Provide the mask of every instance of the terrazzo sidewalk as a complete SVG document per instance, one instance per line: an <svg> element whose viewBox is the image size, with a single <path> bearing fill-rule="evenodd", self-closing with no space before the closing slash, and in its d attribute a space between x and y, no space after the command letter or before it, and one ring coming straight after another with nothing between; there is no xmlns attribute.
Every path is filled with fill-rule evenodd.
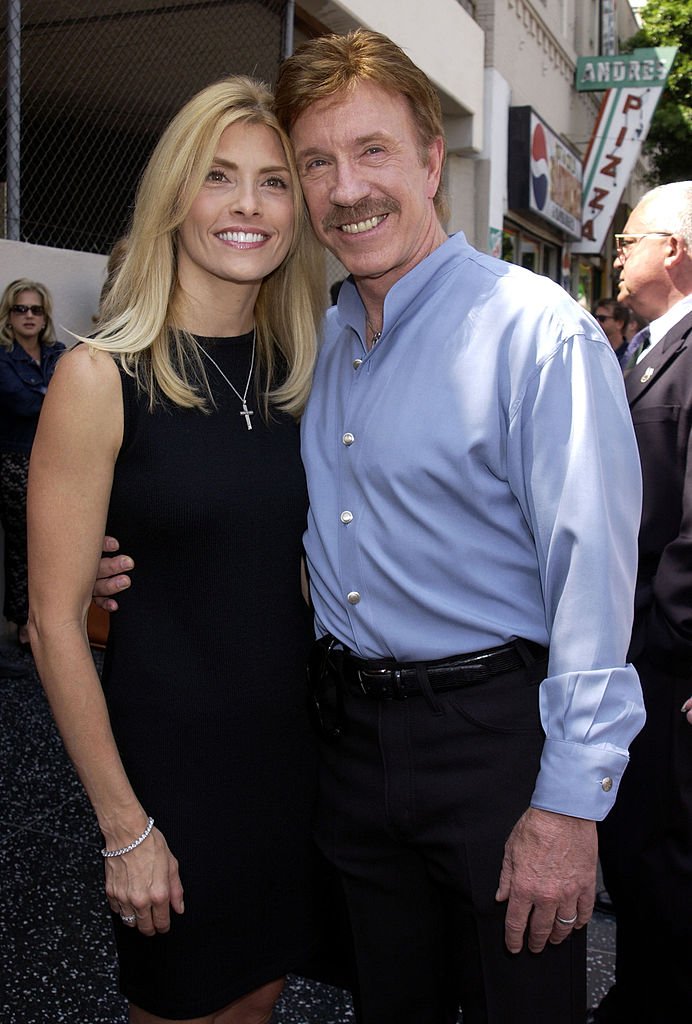
<svg viewBox="0 0 692 1024"><path fill-rule="evenodd" d="M102 886L102 865L94 853L101 839L91 808L65 754L29 655L5 646L2 654L27 670L24 678L0 680L0 1024L127 1024L126 1004L117 991L115 956ZM341 990L291 977L271 1024L345 1024L355 1021L349 999ZM612 919L597 914L589 928L588 1005L595 1005L611 985L614 960L614 927Z"/></svg>

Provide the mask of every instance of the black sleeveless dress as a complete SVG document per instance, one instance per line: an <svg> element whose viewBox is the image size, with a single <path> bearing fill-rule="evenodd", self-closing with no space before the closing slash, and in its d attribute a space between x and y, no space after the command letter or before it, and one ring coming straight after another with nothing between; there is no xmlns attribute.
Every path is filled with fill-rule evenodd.
<svg viewBox="0 0 692 1024"><path fill-rule="evenodd" d="M299 574L307 501L296 423L276 411L266 423L251 387L247 404L254 410L249 431L238 398L211 364L206 368L217 407L207 413L166 405L151 411L131 378L122 372L125 418L124 440L115 469L107 528L134 559L133 583L113 618L102 678L113 729L129 780L147 813L153 816L179 863L185 894L185 914L173 914L170 933L148 938L114 920L122 992L130 1002L162 1017L180 1019L206 1015L309 960L317 940L312 886L313 856L310 833L315 781L315 748L306 713L304 663L311 636L310 616L300 593ZM236 338L199 340L242 394L250 365L252 335Z"/></svg>

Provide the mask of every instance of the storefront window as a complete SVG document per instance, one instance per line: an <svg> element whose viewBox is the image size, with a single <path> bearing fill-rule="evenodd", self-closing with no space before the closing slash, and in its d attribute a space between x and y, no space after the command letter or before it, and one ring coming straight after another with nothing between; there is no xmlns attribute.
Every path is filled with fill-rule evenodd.
<svg viewBox="0 0 692 1024"><path fill-rule="evenodd" d="M543 259L542 274L555 281L560 281L560 252L557 247L547 244L543 244Z"/></svg>
<svg viewBox="0 0 692 1024"><path fill-rule="evenodd" d="M520 261L523 267L534 272L540 272L540 243L533 241L522 236L520 247L521 258Z"/></svg>
<svg viewBox="0 0 692 1024"><path fill-rule="evenodd" d="M562 283L561 250L559 246L552 244L513 226L505 225L502 234L502 260L520 265L534 272L548 277L558 283Z"/></svg>
<svg viewBox="0 0 692 1024"><path fill-rule="evenodd" d="M505 230L503 230L502 245L502 259L508 262L513 263L517 263L518 233L514 231Z"/></svg>

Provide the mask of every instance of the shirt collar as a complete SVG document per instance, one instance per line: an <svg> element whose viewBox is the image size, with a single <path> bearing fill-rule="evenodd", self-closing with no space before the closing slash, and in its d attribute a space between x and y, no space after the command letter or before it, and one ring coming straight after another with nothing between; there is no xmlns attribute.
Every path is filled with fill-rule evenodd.
<svg viewBox="0 0 692 1024"><path fill-rule="evenodd" d="M652 346L656 344L678 323L692 310L692 294L681 299L676 303L660 317L652 321L649 326L650 332L650 345Z"/></svg>
<svg viewBox="0 0 692 1024"><path fill-rule="evenodd" d="M476 252L467 241L462 231L449 237L429 255L404 275L387 293L384 304L383 327L383 334L396 323L420 293L429 286L433 278L437 279L447 266L458 266L459 260L472 257ZM350 326L364 339L365 333L365 318L364 307L352 277L349 277L340 290L337 303L339 319L346 325Z"/></svg>

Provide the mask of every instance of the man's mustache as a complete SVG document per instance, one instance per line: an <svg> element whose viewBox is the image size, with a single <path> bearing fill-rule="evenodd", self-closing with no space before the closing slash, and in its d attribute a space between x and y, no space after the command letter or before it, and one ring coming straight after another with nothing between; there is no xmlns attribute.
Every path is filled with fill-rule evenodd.
<svg viewBox="0 0 692 1024"><path fill-rule="evenodd" d="M390 197L383 198L376 201L364 200L351 207L334 206L322 220L322 227L326 230L340 227L346 224L358 223L377 216L400 212L400 204L394 199Z"/></svg>

